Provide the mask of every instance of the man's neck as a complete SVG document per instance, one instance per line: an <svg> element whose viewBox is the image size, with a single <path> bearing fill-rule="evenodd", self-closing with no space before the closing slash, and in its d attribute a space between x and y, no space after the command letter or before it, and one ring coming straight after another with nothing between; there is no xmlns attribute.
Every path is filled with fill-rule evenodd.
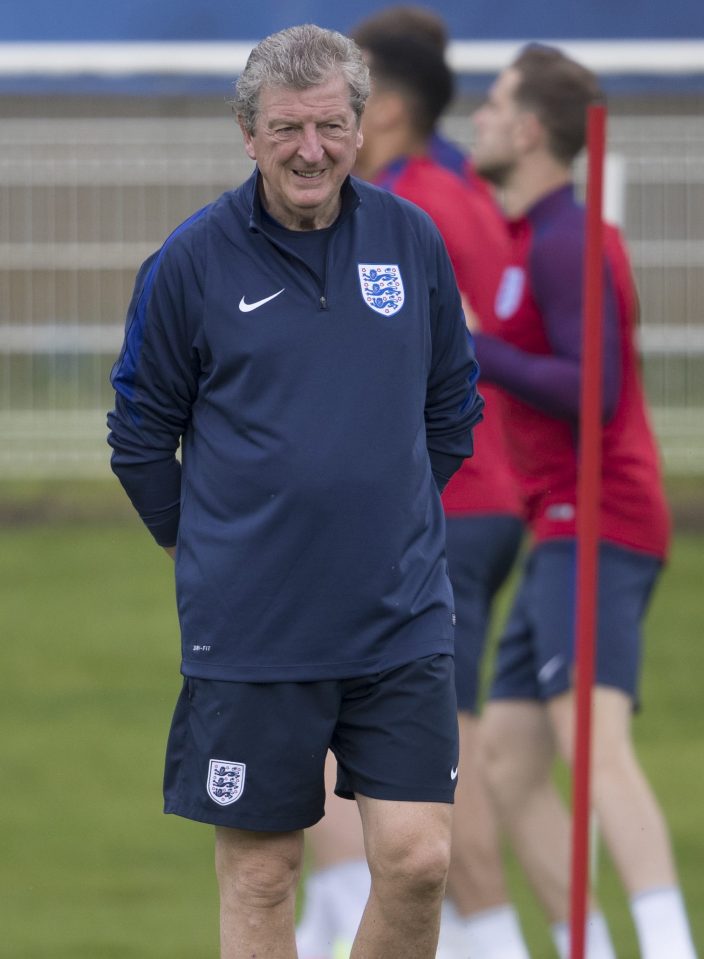
<svg viewBox="0 0 704 959"><path fill-rule="evenodd" d="M353 173L360 178L372 181L392 162L403 157L427 155L428 143L427 139L415 137L406 131L394 130L385 135L377 137L359 157Z"/></svg>
<svg viewBox="0 0 704 959"><path fill-rule="evenodd" d="M501 205L509 219L516 219L522 216L543 197L572 181L572 168L559 163L551 158L535 159L537 160L524 163L513 171L507 182L500 190Z"/></svg>

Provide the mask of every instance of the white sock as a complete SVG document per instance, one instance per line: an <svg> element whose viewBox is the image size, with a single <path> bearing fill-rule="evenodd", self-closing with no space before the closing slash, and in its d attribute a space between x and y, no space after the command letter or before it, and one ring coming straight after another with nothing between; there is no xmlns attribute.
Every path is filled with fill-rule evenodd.
<svg viewBox="0 0 704 959"><path fill-rule="evenodd" d="M305 879L303 908L299 923L296 929L296 940L299 959L331 959L333 932L325 898L326 887L325 872L312 872Z"/></svg>
<svg viewBox="0 0 704 959"><path fill-rule="evenodd" d="M463 931L460 918L451 900L445 898L442 903L439 938L436 959L457 959L464 953Z"/></svg>
<svg viewBox="0 0 704 959"><path fill-rule="evenodd" d="M371 881L367 863L364 859L342 862L328 868L321 873L325 881L325 901L333 936L333 943L339 955L345 945L351 947L361 920L369 896Z"/></svg>
<svg viewBox="0 0 704 959"><path fill-rule="evenodd" d="M603 915L599 912L589 912L586 921L586 936L585 959L616 959L616 953ZM552 936L560 959L569 959L570 953L570 928L568 923L558 923L551 926Z"/></svg>
<svg viewBox="0 0 704 959"><path fill-rule="evenodd" d="M642 959L661 959L665 956L669 959L696 959L696 953L692 939L683 898L679 889L674 887L650 890L636 895L631 901L631 910L637 933Z"/></svg>
<svg viewBox="0 0 704 959"><path fill-rule="evenodd" d="M479 959L530 959L522 934L516 910L509 903L501 906L467 916L458 918L462 931L463 950L462 959L470 956Z"/></svg>

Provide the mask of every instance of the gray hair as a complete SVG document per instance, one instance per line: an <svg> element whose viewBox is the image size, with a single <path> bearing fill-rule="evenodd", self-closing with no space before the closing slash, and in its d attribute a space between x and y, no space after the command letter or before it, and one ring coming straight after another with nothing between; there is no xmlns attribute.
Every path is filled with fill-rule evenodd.
<svg viewBox="0 0 704 959"><path fill-rule="evenodd" d="M255 132L260 92L265 87L282 87L304 90L325 82L333 75L340 73L347 82L350 90L350 104L359 123L370 89L369 71L358 46L351 40L338 32L324 29L312 24L306 24L285 29L262 40L252 49L244 70L238 80L232 106L245 130L251 135Z"/></svg>

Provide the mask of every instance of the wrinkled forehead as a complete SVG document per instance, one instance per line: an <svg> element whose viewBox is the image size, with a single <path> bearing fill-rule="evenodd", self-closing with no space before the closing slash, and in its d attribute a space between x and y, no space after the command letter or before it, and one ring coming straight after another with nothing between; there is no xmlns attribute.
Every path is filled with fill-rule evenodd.
<svg viewBox="0 0 704 959"><path fill-rule="evenodd" d="M273 119L299 118L308 117L322 119L329 117L344 118L353 121L357 119L351 103L351 91L348 83L342 75L336 74L318 84L307 86L302 88L290 85L267 85L262 88L259 94L257 111L259 118L265 122L269 122Z"/></svg>

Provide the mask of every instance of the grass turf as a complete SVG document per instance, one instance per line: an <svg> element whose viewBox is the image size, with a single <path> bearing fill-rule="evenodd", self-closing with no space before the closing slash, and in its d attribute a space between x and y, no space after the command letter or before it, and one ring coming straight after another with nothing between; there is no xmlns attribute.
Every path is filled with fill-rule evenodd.
<svg viewBox="0 0 704 959"><path fill-rule="evenodd" d="M160 814L160 790L164 743L178 688L178 640L170 563L134 519L91 520L94 504L85 501L78 520L6 525L0 557L0 630L5 668L3 672L0 816L0 901L2 905L2 954L15 959L214 959L217 955L217 905L212 863L212 836L209 828ZM698 944L704 943L704 831L701 812L704 792L700 697L704 652L699 633L702 614L701 572L704 536L681 534L649 616L643 689L644 709L634 725L640 756L665 809ZM620 959L636 959L637 950L623 895L606 858L600 858L598 892L612 928ZM509 878L534 958L551 956L547 931L532 896L509 855Z"/></svg>

